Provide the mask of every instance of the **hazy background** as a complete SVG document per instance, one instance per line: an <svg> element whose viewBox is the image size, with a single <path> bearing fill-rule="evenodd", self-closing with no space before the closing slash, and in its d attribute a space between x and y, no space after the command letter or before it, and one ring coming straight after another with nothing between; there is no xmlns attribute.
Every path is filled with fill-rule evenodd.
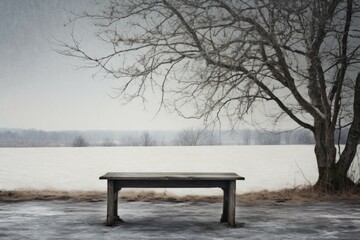
<svg viewBox="0 0 360 240"><path fill-rule="evenodd" d="M59 130L84 130L95 129L102 130L106 129L119 130L160 130L181 129L202 126L201 121L183 119L174 114L162 112L155 117L157 110L157 102L150 99L145 107L139 102L135 102L126 106L121 106L120 102L110 97L114 93L113 88L117 86L116 80L103 79L101 75L93 77L94 71L90 69L76 69L83 64L75 59L62 56L54 51L54 39L69 39L71 27L65 25L72 16L71 12L81 13L85 10L96 7L95 1L83 0L72 1L58 0L49 1L39 0L0 0L0 128L32 128L50 131Z"/></svg>

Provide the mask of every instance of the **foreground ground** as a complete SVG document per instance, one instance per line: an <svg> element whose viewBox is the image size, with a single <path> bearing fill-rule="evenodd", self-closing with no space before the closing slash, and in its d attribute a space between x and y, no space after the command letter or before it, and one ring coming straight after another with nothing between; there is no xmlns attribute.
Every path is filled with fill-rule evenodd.
<svg viewBox="0 0 360 240"><path fill-rule="evenodd" d="M106 202L101 199L96 201L56 200L42 201L38 200L26 201L0 201L0 239L197 239L201 240L216 239L356 239L360 234L360 201L352 201L292 202L258 201L250 203L238 203L236 211L236 221L245 223L245 227L237 228L229 228L219 223L222 207L222 203L218 201L210 202L201 201L179 202L172 202L155 200L151 202L137 201L121 201L119 205L119 212L126 222L112 227L106 227L104 223L106 214Z"/></svg>

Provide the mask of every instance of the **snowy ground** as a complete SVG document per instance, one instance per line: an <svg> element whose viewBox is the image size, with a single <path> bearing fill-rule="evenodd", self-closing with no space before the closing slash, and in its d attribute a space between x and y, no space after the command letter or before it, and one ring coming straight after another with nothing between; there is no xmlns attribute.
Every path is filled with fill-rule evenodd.
<svg viewBox="0 0 360 240"><path fill-rule="evenodd" d="M235 172L239 175L245 177L246 181L239 181L237 185L237 193L243 193L262 190L276 190L284 188L291 188L301 185L315 183L318 176L313 146L307 145L296 145L288 146L213 146L191 147L113 147L109 148L103 147L75 148L0 148L0 190L33 189L47 189L77 191L106 190L106 181L100 181L99 177L107 172L168 172ZM213 195L222 194L221 190L203 189L167 189L167 191L180 195L192 194Z"/></svg>
<svg viewBox="0 0 360 240"><path fill-rule="evenodd" d="M106 212L106 202L42 201L29 201L25 202L0 202L0 239L120 239L195 239L199 240L222 239L357 239L360 235L360 202L287 203L259 202L248 204L237 204L236 221L245 223L245 227L239 228L229 228L219 223L222 207L221 203L193 202L178 203L170 202L120 202L119 211L126 222L112 227L106 227L104 224Z"/></svg>
<svg viewBox="0 0 360 240"><path fill-rule="evenodd" d="M247 179L243 181L237 181L237 193L244 193L263 190L279 190L285 188L293 188L302 185L314 184L318 177L317 168L313 145L278 145L276 146L213 146L191 147L109 147L69 148L0 148L0 190L32 189L41 190L46 189L72 191L106 191L106 181L100 181L99 177L107 172L150 172L234 172ZM180 195L194 194L209 195L217 195L222 194L221 190L203 189L167 189L168 192ZM350 172L357 179L360 174L360 161L358 156ZM157 191L164 192L163 188Z"/></svg>

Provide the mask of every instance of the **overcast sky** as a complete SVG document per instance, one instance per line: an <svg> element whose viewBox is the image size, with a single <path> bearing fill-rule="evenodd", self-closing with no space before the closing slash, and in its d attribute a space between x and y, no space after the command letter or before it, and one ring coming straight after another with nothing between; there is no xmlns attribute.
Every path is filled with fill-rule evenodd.
<svg viewBox="0 0 360 240"><path fill-rule="evenodd" d="M0 128L32 128L46 130L78 130L101 129L128 130L159 130L180 129L201 126L201 121L183 119L174 114L162 112L155 117L157 107L155 102L150 101L145 110L143 105L139 103L133 103L123 107L119 101L110 97L116 84L114 80L93 77L92 69L75 69L80 64L77 60L62 56L55 52L51 43L54 37L59 38L69 36L69 28L64 26L70 15L68 11L81 12L90 5L88 1L71 1L55 0L51 1L29 0L0 0Z"/></svg>

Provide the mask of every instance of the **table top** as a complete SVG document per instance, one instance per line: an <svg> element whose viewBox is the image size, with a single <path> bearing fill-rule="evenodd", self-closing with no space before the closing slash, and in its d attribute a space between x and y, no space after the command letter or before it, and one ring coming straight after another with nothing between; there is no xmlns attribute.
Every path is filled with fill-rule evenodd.
<svg viewBox="0 0 360 240"><path fill-rule="evenodd" d="M245 178L240 176L235 173L229 172L109 172L104 175L100 177L100 179L115 180L245 180Z"/></svg>

